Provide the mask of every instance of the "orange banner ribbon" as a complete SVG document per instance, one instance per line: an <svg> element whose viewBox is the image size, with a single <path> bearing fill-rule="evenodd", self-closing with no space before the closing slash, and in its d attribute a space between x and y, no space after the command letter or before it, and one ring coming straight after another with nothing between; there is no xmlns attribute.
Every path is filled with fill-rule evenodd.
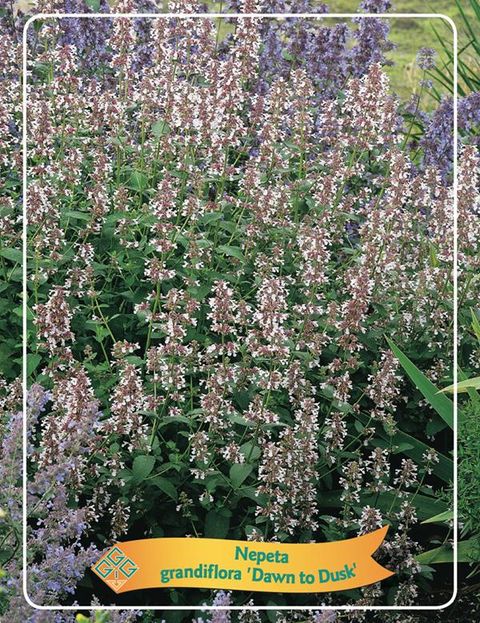
<svg viewBox="0 0 480 623"><path fill-rule="evenodd" d="M388 529L387 525L375 531L358 537L340 541L317 543L287 544L204 538L157 538L127 541L115 545L90 569L116 593L149 588L191 587L217 589L294 593L330 592L351 589L375 583L394 575L371 557L383 541Z"/></svg>

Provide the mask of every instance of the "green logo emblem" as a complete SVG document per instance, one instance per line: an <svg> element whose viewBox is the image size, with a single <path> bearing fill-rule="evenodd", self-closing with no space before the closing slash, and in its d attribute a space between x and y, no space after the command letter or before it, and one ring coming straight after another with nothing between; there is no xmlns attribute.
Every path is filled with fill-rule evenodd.
<svg viewBox="0 0 480 623"><path fill-rule="evenodd" d="M93 566L93 571L111 588L116 592L137 572L139 568L131 559L126 556L118 546L114 546Z"/></svg>

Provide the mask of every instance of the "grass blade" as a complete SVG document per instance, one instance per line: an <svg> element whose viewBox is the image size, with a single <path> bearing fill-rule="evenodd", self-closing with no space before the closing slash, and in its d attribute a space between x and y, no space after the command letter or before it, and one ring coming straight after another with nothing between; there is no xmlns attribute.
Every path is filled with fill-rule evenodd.
<svg viewBox="0 0 480 623"><path fill-rule="evenodd" d="M423 460L424 454L431 448L418 439L400 430L397 431L392 440L383 429L377 429L377 435L386 442L385 448L389 446L391 440L394 445L403 445L405 449L401 451L405 455L419 463ZM438 453L439 462L431 467L435 475L446 483L450 483L453 478L453 461L442 453ZM357 418L364 424L370 421L367 415L361 414L357 414Z"/></svg>
<svg viewBox="0 0 480 623"><path fill-rule="evenodd" d="M453 510L448 510L433 516L421 522L422 524L439 523L447 523L453 520Z"/></svg>
<svg viewBox="0 0 480 623"><path fill-rule="evenodd" d="M455 384L449 386L440 390L440 393L467 393L469 389L480 390L480 377L472 377L474 378L464 380Z"/></svg>
<svg viewBox="0 0 480 623"><path fill-rule="evenodd" d="M420 554L416 558L420 564L453 563L453 550L451 546L447 545L444 545ZM458 542L458 562L463 563L473 563L480 562L480 544L478 538Z"/></svg>
<svg viewBox="0 0 480 623"><path fill-rule="evenodd" d="M431 406L450 428L453 428L453 402L443 394L439 392L435 386L410 360L389 338L386 338L389 345L395 355L399 361L404 370L421 393Z"/></svg>

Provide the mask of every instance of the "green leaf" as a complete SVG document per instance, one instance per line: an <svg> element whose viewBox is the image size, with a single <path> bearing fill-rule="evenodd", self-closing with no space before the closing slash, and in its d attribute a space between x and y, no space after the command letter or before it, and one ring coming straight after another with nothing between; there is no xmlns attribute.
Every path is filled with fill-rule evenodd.
<svg viewBox="0 0 480 623"><path fill-rule="evenodd" d="M407 456L413 459L418 463L422 463L423 455L431 448L418 439L398 429L392 439L384 430L377 430L377 435L389 443L391 442L404 448L403 453ZM439 462L432 466L433 473L447 483L451 482L453 478L453 463L451 459L441 453L438 453ZM366 425L369 421L369 417L360 413L355 416Z"/></svg>
<svg viewBox="0 0 480 623"><path fill-rule="evenodd" d="M266 505L269 499L267 494L262 493L258 493L256 487L243 487L240 491L242 497L247 498L253 501L257 505L262 507Z"/></svg>
<svg viewBox="0 0 480 623"><path fill-rule="evenodd" d="M150 474L153 469L155 462L155 457L148 455L141 455L136 457L135 457L132 468L132 472L133 478L136 482L140 482L144 480Z"/></svg>
<svg viewBox="0 0 480 623"><path fill-rule="evenodd" d="M148 179L146 175L139 171L132 171L129 178L128 187L134 190L143 191L146 187L148 183Z"/></svg>
<svg viewBox="0 0 480 623"><path fill-rule="evenodd" d="M447 427L446 423L439 417L436 417L426 423L425 432L428 437L434 436Z"/></svg>
<svg viewBox="0 0 480 623"><path fill-rule="evenodd" d="M446 392L453 393L467 393L469 389L480 390L480 377L473 377L473 378L465 380L449 386L440 390L440 393Z"/></svg>
<svg viewBox="0 0 480 623"><path fill-rule="evenodd" d="M411 450L415 447L413 445L406 442L400 442L402 443L396 444L395 449L393 453L395 454L402 453L407 453L407 451Z"/></svg>
<svg viewBox="0 0 480 623"><path fill-rule="evenodd" d="M128 355L124 357L124 360L136 366L142 366L144 362L142 358L135 355ZM113 317L109 319L112 321Z"/></svg>
<svg viewBox="0 0 480 623"><path fill-rule="evenodd" d="M13 262L17 263L22 264L23 260L23 255L22 250L8 247L0 250L0 255L5 258Z"/></svg>
<svg viewBox="0 0 480 623"><path fill-rule="evenodd" d="M207 513L205 521L205 536L212 538L224 538L227 536L230 524L230 517L225 515L221 514L215 510L212 510Z"/></svg>
<svg viewBox="0 0 480 623"><path fill-rule="evenodd" d="M199 286L193 286L188 289L189 292L196 300L201 301L210 293L211 289L211 285L207 283L208 284L203 284Z"/></svg>
<svg viewBox="0 0 480 623"><path fill-rule="evenodd" d="M38 354L28 354L27 357L27 376L30 376L36 369L40 363L42 359L42 356Z"/></svg>
<svg viewBox="0 0 480 623"><path fill-rule="evenodd" d="M420 564L426 564L453 563L453 550L451 546L443 545L441 546L420 554L416 558ZM458 562L463 563L476 563L480 562L480 541L475 537L468 540L459 542L457 550Z"/></svg>
<svg viewBox="0 0 480 623"><path fill-rule="evenodd" d="M243 253L239 247L230 246L226 245L219 245L217 248L217 252L222 253L228 256L232 256L240 260L244 259Z"/></svg>
<svg viewBox="0 0 480 623"><path fill-rule="evenodd" d="M235 488L239 488L253 470L253 466L245 463L231 465L229 474L232 485Z"/></svg>
<svg viewBox="0 0 480 623"><path fill-rule="evenodd" d="M170 133L170 128L168 124L164 121L162 120L157 120L152 126L152 134L157 137L161 137L166 135Z"/></svg>
<svg viewBox="0 0 480 623"><path fill-rule="evenodd" d="M471 308L472 322L472 330L474 331L475 335L480 342L480 322L474 310L472 309Z"/></svg>
<svg viewBox="0 0 480 623"><path fill-rule="evenodd" d="M447 510L447 511L437 514L421 522L422 524L439 523L446 523L452 520L454 516L453 514L453 510Z"/></svg>
<svg viewBox="0 0 480 623"><path fill-rule="evenodd" d="M223 215L221 211L218 211L214 212L210 212L206 213L199 219L201 223L205 224L206 225L212 222L214 222L221 219Z"/></svg>
<svg viewBox="0 0 480 623"><path fill-rule="evenodd" d="M284 48L281 52L281 56L286 60L289 61L293 61L295 58L288 50Z"/></svg>
<svg viewBox="0 0 480 623"><path fill-rule="evenodd" d="M159 429L172 424L179 423L191 424L192 423L192 419L187 417L183 415L179 415L175 416L168 416L168 418L165 418L159 423L158 428Z"/></svg>
<svg viewBox="0 0 480 623"><path fill-rule="evenodd" d="M395 493L391 491L387 491L377 498L376 494L365 494L361 495L360 505L364 506L367 505L374 506L386 513L390 510L395 511L399 510L401 505L404 500L410 501L415 506L418 518L421 520L427 519L432 516L432 512L438 514L448 511L446 503L437 498L422 494L407 494L405 498L398 498ZM318 495L318 503L320 508L341 508L344 503L341 499L342 490L333 490L331 491L321 491Z"/></svg>
<svg viewBox="0 0 480 623"><path fill-rule="evenodd" d="M430 253L430 263L433 268L438 267L439 263L437 253L435 248L431 243L430 245L429 251Z"/></svg>
<svg viewBox="0 0 480 623"><path fill-rule="evenodd" d="M91 219L91 215L85 212L71 210L63 213L63 216L70 218L76 218L80 220L88 221Z"/></svg>
<svg viewBox="0 0 480 623"><path fill-rule="evenodd" d="M109 332L107 328L102 325L96 323L95 328L95 340L100 343L102 343L105 338L109 336Z"/></svg>
<svg viewBox="0 0 480 623"><path fill-rule="evenodd" d="M450 428L453 428L453 403L444 395L439 393L435 386L410 360L387 336L387 341L390 347L405 371L417 388L422 394L431 406L440 416Z"/></svg>
<svg viewBox="0 0 480 623"><path fill-rule="evenodd" d="M174 501L177 501L178 497L177 491L175 487L170 480L159 476L151 480L152 484L156 486Z"/></svg>
<svg viewBox="0 0 480 623"><path fill-rule="evenodd" d="M251 460L256 461L261 455L261 451L260 447L253 444L253 442L245 442L240 448L241 453L244 455L247 460Z"/></svg>
<svg viewBox="0 0 480 623"><path fill-rule="evenodd" d="M245 419L243 416L235 414L227 416L229 417L227 418L232 422L248 428L252 428L255 427L255 423L250 420Z"/></svg>
<svg viewBox="0 0 480 623"><path fill-rule="evenodd" d="M469 396L471 403L474 405L480 406L480 395L477 391L472 388L467 388L466 390ZM459 366L458 369L458 378L460 381L464 381L469 380L467 376Z"/></svg>
<svg viewBox="0 0 480 623"><path fill-rule="evenodd" d="M251 400L251 393L245 390L233 391L233 399L243 411L247 409Z"/></svg>

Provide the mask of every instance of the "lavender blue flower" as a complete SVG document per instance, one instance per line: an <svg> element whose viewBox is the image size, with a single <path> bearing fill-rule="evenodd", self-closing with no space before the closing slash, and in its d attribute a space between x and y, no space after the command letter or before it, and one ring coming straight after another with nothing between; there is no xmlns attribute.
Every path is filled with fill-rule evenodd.
<svg viewBox="0 0 480 623"><path fill-rule="evenodd" d="M433 69L435 66L435 62L436 52L433 48L423 47L417 53L416 61L419 68L425 71Z"/></svg>
<svg viewBox="0 0 480 623"><path fill-rule="evenodd" d="M374 63L379 63L389 65L393 64L385 56L386 53L392 50L395 46L387 39L391 28L385 19L372 17L364 18L359 18L352 20L358 24L358 29L355 36L356 42L351 51L350 58L350 70L353 75L360 76ZM363 0L360 5L360 9L367 13L386 13L391 7L389 0Z"/></svg>
<svg viewBox="0 0 480 623"><path fill-rule="evenodd" d="M87 68L93 68L105 62L108 56L108 52L105 44L110 34L112 27L112 21L108 19L65 18L61 20L62 34L60 38L60 43L65 44L72 45L76 47L80 61ZM64 9L64 13L88 13L92 12L84 0L65 0ZM103 13L110 13L110 7L107 0L100 0L98 12Z"/></svg>
<svg viewBox="0 0 480 623"><path fill-rule="evenodd" d="M37 418L44 410L46 405L51 399L51 392L45 389L39 384L35 382L30 388L27 395L27 406L31 418Z"/></svg>
<svg viewBox="0 0 480 623"><path fill-rule="evenodd" d="M229 610L216 610L211 613L210 623L231 623L231 616ZM229 606L232 604L231 597L231 593L223 591L218 591L212 603L213 606Z"/></svg>
<svg viewBox="0 0 480 623"><path fill-rule="evenodd" d="M445 98L433 114L422 138L419 145L424 149L423 165L437 167L444 178L451 171L453 159L453 102L451 98Z"/></svg>
<svg viewBox="0 0 480 623"><path fill-rule="evenodd" d="M444 178L447 178L452 169L453 159L453 99L445 98L431 117L424 135L419 143L424 151L424 166L433 166L438 168ZM458 101L458 126L460 139L466 134L470 143L479 145L478 129L480 125L480 93L472 93Z"/></svg>
<svg viewBox="0 0 480 623"><path fill-rule="evenodd" d="M392 3L388 0L362 0L360 4L360 9L367 13L385 13L392 7Z"/></svg>
<svg viewBox="0 0 480 623"><path fill-rule="evenodd" d="M477 145L480 145L480 136L477 135L480 128L480 92L474 92L459 100L458 105L458 122L459 128L463 133L468 133L470 137L470 141Z"/></svg>

